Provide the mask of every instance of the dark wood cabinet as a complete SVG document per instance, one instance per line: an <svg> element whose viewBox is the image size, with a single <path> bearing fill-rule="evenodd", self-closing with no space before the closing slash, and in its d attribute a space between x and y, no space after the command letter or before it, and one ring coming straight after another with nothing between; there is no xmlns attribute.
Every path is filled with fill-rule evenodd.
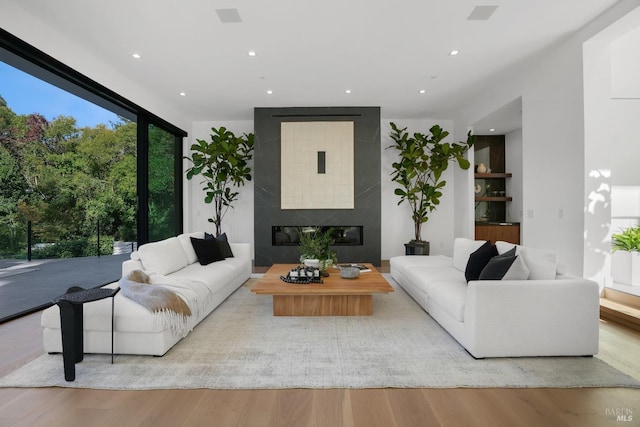
<svg viewBox="0 0 640 427"><path fill-rule="evenodd" d="M475 230L475 240L488 240L494 243L497 241L504 241L516 244L520 244L520 224L516 223L488 224L484 224L476 223Z"/></svg>

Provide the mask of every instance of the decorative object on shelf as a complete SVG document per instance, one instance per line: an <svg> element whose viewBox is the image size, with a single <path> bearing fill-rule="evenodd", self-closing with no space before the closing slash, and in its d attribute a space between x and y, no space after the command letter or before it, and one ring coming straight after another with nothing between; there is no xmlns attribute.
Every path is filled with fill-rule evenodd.
<svg viewBox="0 0 640 427"><path fill-rule="evenodd" d="M282 280L288 283L302 284L317 283L323 283L320 270L318 268L310 267L297 267L290 270L286 276L280 276L281 280Z"/></svg>
<svg viewBox="0 0 640 427"><path fill-rule="evenodd" d="M487 173L487 169L484 163L480 163L477 167L477 173Z"/></svg>
<svg viewBox="0 0 640 427"><path fill-rule="evenodd" d="M347 279L355 279L359 277L360 273L360 268L357 267L359 266L352 266L348 265L346 266L339 266L341 279L342 278Z"/></svg>
<svg viewBox="0 0 640 427"><path fill-rule="evenodd" d="M392 131L390 135L395 143L388 147L397 150L398 158L392 165L391 179L399 185L393 192L400 197L398 205L406 201L410 206L414 223L415 239L405 245L406 254L429 254L429 242L421 240L421 225L428 221L429 213L435 210L440 201L446 181L441 179L450 162L457 161L459 167L465 170L470 167L470 162L464 157L466 153L475 143L475 136L468 132L466 142L450 143L442 141L450 134L438 125L430 127L430 134L415 133L411 137L405 128L401 129L391 122Z"/></svg>
<svg viewBox="0 0 640 427"><path fill-rule="evenodd" d="M299 236L299 250L301 254L300 258L300 262L304 264L307 259L320 261L318 267L322 273L326 276L326 268L337 263L337 252L330 247L335 243L333 236L333 229L331 228L323 232L320 226L314 227L299 227L297 231Z"/></svg>
<svg viewBox="0 0 640 427"><path fill-rule="evenodd" d="M482 192L482 186L480 184L476 184L474 190L476 194L478 194Z"/></svg>
<svg viewBox="0 0 640 427"><path fill-rule="evenodd" d="M192 155L183 157L191 162L193 166L186 170L186 176L189 181L195 176L202 174L205 194L205 204L214 203L214 217L208 218L208 222L215 224L217 237L222 233L221 224L223 217L239 196L239 192L231 189L244 185L245 181L251 181L251 169L248 164L252 157L252 152L254 148L254 135L250 133L238 137L232 132L223 127L217 129L212 127L211 142L197 139L197 143L191 146Z"/></svg>
<svg viewBox="0 0 640 427"><path fill-rule="evenodd" d="M611 273L614 282L627 285L640 286L640 225L624 229L619 233L612 234L612 246Z"/></svg>

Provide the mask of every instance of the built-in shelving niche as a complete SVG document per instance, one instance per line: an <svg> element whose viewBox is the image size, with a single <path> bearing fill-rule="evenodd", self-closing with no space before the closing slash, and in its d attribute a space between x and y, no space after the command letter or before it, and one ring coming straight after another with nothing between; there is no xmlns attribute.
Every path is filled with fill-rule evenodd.
<svg viewBox="0 0 640 427"><path fill-rule="evenodd" d="M485 136L479 135L474 146L475 170L474 177L475 233L477 239L500 240L507 240L519 244L520 224L507 222L507 203L513 201L507 190L507 180L512 177L512 173L506 172L505 155L505 135Z"/></svg>

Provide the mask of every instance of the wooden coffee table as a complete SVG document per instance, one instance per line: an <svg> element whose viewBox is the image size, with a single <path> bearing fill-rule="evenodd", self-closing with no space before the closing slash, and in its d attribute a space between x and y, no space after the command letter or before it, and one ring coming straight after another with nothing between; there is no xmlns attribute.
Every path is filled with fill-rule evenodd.
<svg viewBox="0 0 640 427"><path fill-rule="evenodd" d="M361 273L357 279L341 279L339 269L328 268L329 277L323 277L323 283L297 284L287 283L281 280L280 276L286 276L289 271L298 264L274 264L252 289L253 293L273 295L273 316L345 316L372 315L372 294L393 292L395 291L373 265L365 264L371 271Z"/></svg>

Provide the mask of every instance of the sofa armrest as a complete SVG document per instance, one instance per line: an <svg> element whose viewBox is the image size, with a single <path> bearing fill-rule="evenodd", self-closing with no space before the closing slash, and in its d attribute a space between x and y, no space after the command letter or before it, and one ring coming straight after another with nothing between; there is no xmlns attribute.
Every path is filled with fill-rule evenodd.
<svg viewBox="0 0 640 427"><path fill-rule="evenodd" d="M251 247L250 243L230 243L231 250L236 258L241 258L246 259L250 261L252 260Z"/></svg>
<svg viewBox="0 0 640 427"><path fill-rule="evenodd" d="M592 355L598 353L599 323L599 288L596 282L580 278L568 278L553 280L498 281L471 281L468 285L464 322L470 346L469 350L475 357L537 355Z"/></svg>
<svg viewBox="0 0 640 427"><path fill-rule="evenodd" d="M122 277L124 277L128 275L131 271L138 270L144 270L141 260L130 259L129 260L125 260L122 264Z"/></svg>

